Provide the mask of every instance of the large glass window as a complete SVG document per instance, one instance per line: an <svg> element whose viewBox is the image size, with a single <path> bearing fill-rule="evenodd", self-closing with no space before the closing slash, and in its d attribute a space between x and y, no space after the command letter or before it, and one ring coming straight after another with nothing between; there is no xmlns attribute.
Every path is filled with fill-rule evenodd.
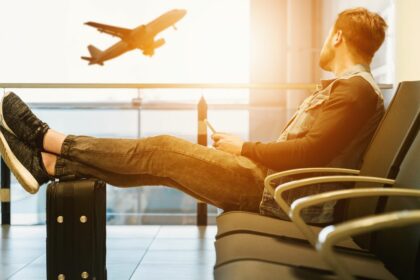
<svg viewBox="0 0 420 280"><path fill-rule="evenodd" d="M0 36L2 43L0 50L0 82L15 83L243 83L249 82L249 1L243 0L215 1L207 0L127 0L117 1L89 0L62 1L52 0L29 1L19 0L7 0L0 3ZM164 134L175 135L196 142L197 118L195 105L203 94L209 103L248 103L248 90L212 90L204 89L99 89L4 89L15 91L34 108L36 113L54 128L65 133L90 135L100 137L124 137L133 138ZM128 223L195 224L195 200L179 191L163 187L122 189L108 186L108 205L109 223L117 224ZM143 56L139 49L129 52L100 66L89 66L80 57L88 54L87 45L92 44L102 50L117 42L118 38L101 33L82 23L92 21L127 28L133 28L149 22L167 11L175 9L187 9L187 15L176 24L177 30L169 28L156 37L166 39L166 44L159 48L151 58ZM28 195L12 178L12 224L45 223L45 187L36 195ZM248 138L248 112L244 110L209 110L209 118L218 129L235 133ZM131 106L133 99L142 101L146 109L137 110ZM168 104L185 104L184 109L173 109ZM210 208L210 214L214 215L216 208Z"/></svg>

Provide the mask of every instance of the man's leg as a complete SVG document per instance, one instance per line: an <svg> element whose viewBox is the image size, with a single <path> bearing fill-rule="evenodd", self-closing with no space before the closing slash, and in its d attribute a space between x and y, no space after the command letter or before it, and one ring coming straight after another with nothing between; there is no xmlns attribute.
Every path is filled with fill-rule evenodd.
<svg viewBox="0 0 420 280"><path fill-rule="evenodd" d="M143 186L165 186L175 188L188 194L204 202L212 204L206 197L200 196L200 194L194 193L180 185L171 179L169 178L159 177L146 174L138 175L127 175L114 173L102 170L73 161L62 158L60 161L62 170L57 172L64 175L59 176L75 175L78 178L87 177L99 178L111 185L124 188L128 187Z"/></svg>
<svg viewBox="0 0 420 280"><path fill-rule="evenodd" d="M55 166L55 176L59 177L74 174L81 176L93 176L115 185L126 186L148 185L152 181L156 185L166 185L177 188L199 199L210 203L225 210L239 210L258 211L258 207L262 194L265 169L247 158L240 156L236 156L189 142L172 136L159 136L141 139L107 139L84 136L70 136L66 136L62 144L61 151Z"/></svg>
<svg viewBox="0 0 420 280"><path fill-rule="evenodd" d="M36 193L41 185L51 178L47 175L65 176L69 172L102 178L117 185L138 185L131 177L127 184L128 176L136 176L143 179L149 176L160 183L173 186L224 209L243 209L256 211L262 193L265 170L247 158L236 156L197 145L174 137L162 136L138 140L120 139L99 139L91 137L83 137L67 136L49 129L48 125L37 118L25 103L15 93L6 93L1 101L0 108L0 151L5 155L9 166L25 189L31 193ZM56 155L39 152L43 149Z"/></svg>

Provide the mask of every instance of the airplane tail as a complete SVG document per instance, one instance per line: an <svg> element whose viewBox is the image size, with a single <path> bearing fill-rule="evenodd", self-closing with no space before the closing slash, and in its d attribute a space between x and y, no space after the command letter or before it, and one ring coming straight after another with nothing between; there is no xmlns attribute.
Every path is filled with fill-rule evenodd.
<svg viewBox="0 0 420 280"><path fill-rule="evenodd" d="M92 45L90 45L89 44L88 49L92 58L97 58L102 52L102 51Z"/></svg>
<svg viewBox="0 0 420 280"><path fill-rule="evenodd" d="M89 61L89 65L96 64L103 65L103 62L99 61L98 58L102 53L102 51L92 45L89 45L88 48L89 52L91 56L91 57L82 56L81 58L85 60Z"/></svg>

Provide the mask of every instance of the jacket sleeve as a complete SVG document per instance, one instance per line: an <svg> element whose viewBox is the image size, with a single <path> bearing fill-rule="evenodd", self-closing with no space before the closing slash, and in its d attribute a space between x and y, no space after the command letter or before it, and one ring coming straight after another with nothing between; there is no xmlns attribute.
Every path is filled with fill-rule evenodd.
<svg viewBox="0 0 420 280"><path fill-rule="evenodd" d="M347 80L340 80L336 82L331 90L330 98L323 105L322 110L306 135L301 138L279 142L262 143L258 142L245 142L242 148L241 154L251 159L260 163L268 168L279 171L297 168L324 166L329 162L343 149L348 145L376 110L376 105L379 97L375 92L370 84L361 77L354 77Z"/></svg>

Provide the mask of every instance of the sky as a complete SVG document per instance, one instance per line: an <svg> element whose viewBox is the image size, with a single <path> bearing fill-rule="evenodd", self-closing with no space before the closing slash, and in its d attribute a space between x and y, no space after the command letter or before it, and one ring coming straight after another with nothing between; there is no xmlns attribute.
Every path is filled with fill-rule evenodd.
<svg viewBox="0 0 420 280"><path fill-rule="evenodd" d="M245 83L249 81L249 0L122 0L118 1L104 0L74 0L70 1L58 0L0 0L0 15L0 83L24 82L43 83L219 83ZM166 44L157 50L152 58L143 56L140 50L134 50L106 63L103 67L97 65L89 66L79 56L88 55L87 45L92 44L100 49L104 49L117 42L118 38L101 33L83 23L89 21L94 21L106 24L128 28L134 28L141 24L145 24L167 11L175 8L187 10L187 15L176 25L178 30L169 28L157 36L166 39Z"/></svg>

